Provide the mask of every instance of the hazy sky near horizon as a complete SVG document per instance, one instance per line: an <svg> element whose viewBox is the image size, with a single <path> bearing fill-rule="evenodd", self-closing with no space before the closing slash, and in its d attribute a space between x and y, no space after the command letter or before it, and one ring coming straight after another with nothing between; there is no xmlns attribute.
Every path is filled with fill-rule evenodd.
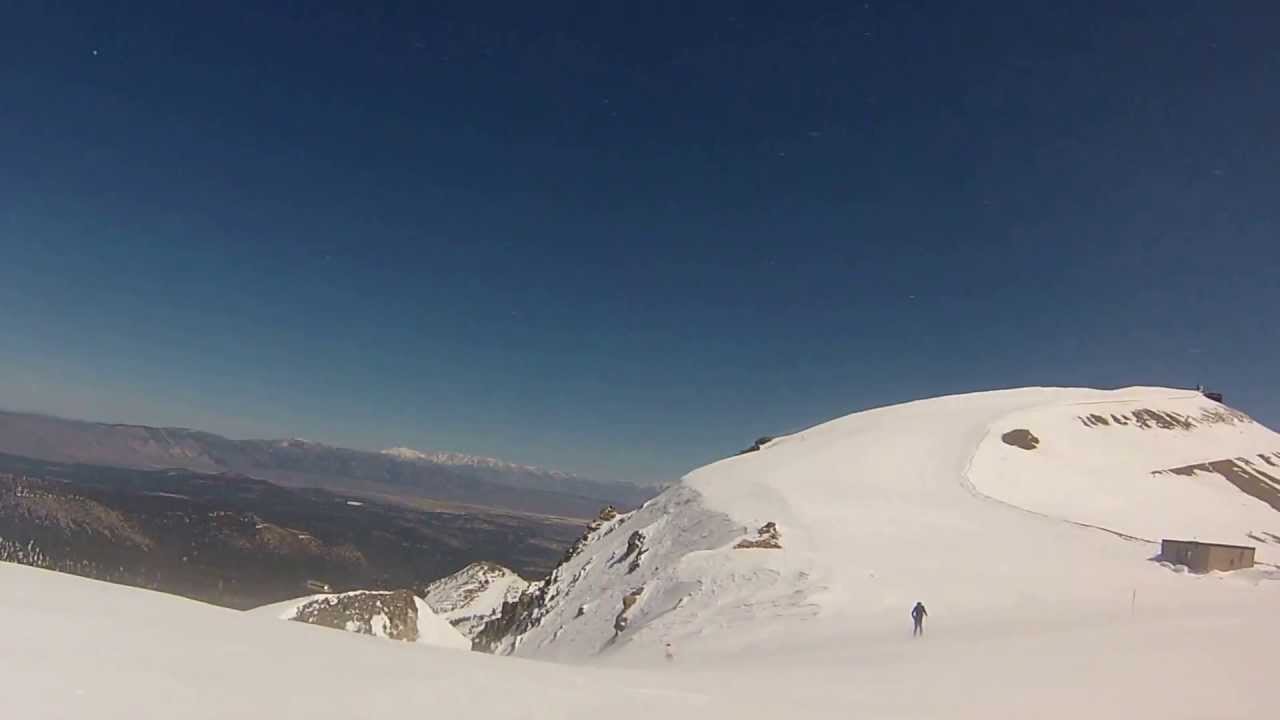
<svg viewBox="0 0 1280 720"><path fill-rule="evenodd" d="M880 404L945 393L1024 385L1211 385L1266 424L1280 425L1275 373L1280 327L1280 10L1274 2L1147 2L591 3L52 3L18 0L0 26L0 406L97 419L191 426L237 436L294 436L370 449L399 445L477 453L619 479L666 480L769 435Z"/></svg>

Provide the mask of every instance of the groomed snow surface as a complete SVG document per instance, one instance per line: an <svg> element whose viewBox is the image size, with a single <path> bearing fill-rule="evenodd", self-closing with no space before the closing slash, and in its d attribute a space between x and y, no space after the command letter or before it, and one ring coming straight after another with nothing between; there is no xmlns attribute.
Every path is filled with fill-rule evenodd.
<svg viewBox="0 0 1280 720"><path fill-rule="evenodd" d="M349 718L411 713L520 718L789 717L990 718L1227 718L1268 717L1277 710L1271 686L1280 639L1280 574L1270 565L1227 575L1179 575L1152 561L1161 535L1233 542L1280 531L1280 514L1213 474L1152 475L1153 471L1280 450L1280 437L1253 422L1205 423L1190 430L1089 425L1077 419L1087 402L1120 416L1142 408L1196 418L1218 406L1188 391L1137 387L1118 391L1027 389L940 398L859 413L776 440L759 451L703 467L642 509L607 523L552 579L540 624L508 643L516 655L565 662L532 662L381 640L17 566L0 565L0 697L15 718ZM767 522L777 523L782 550L733 548ZM908 611L918 599L930 608L926 638L912 639ZM1001 442L1003 433L1020 427L1035 433L1040 445L1028 451ZM632 597L622 633L615 632L624 597ZM1275 546L1259 546L1259 559L1273 563ZM644 552L627 554L638 531Z"/></svg>

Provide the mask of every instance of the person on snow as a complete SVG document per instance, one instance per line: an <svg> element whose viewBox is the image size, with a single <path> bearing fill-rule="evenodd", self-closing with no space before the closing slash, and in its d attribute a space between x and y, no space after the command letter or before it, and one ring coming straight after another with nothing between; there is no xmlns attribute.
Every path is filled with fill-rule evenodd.
<svg viewBox="0 0 1280 720"><path fill-rule="evenodd" d="M923 623L928 614L926 609L922 602L917 602L911 612L911 616L914 622L913 636L920 636L924 634Z"/></svg>

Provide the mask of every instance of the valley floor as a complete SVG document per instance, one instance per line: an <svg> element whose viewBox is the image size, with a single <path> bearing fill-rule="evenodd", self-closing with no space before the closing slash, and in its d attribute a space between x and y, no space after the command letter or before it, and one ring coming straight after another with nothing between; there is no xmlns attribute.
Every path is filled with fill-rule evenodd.
<svg viewBox="0 0 1280 720"><path fill-rule="evenodd" d="M1280 584L1267 576L1186 578L1205 585L1204 600L1182 611L1164 604L1148 613L1140 597L1134 612L1122 601L1113 614L1038 623L1023 618L1008 624L966 624L936 612L923 639L911 639L908 627L864 627L823 642L820 622L793 631L815 635L788 652L745 654L709 663L677 653L675 661L628 656L634 667L562 665L439 649L367 637L218 608L175 597L14 565L0 564L0 694L8 717L23 718L346 718L441 715L494 718L708 718L867 717L900 718L1083 717L1258 718L1276 711L1272 688L1280 628L1274 609Z"/></svg>

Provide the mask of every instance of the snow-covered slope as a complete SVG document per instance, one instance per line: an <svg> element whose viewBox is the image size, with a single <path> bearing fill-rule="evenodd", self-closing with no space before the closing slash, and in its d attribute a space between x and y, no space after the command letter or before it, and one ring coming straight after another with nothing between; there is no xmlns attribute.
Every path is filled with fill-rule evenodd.
<svg viewBox="0 0 1280 720"><path fill-rule="evenodd" d="M1208 400L1196 392L1134 390L1114 393L1104 398L1052 403L1008 414L994 424L975 452L968 475L979 492L1026 509L1150 539L1172 537L1257 546L1259 559L1280 560L1280 436L1239 412Z"/></svg>
<svg viewBox="0 0 1280 720"><path fill-rule="evenodd" d="M269 612L238 612L173 596L0 562L0 717L29 720L218 720L235 717L283 720L336 720L388 717L581 718L644 718L654 709L678 718L683 707L708 707L710 700L694 690L667 688L664 678L584 668L568 668L374 638L293 622L281 622Z"/></svg>
<svg viewBox="0 0 1280 720"><path fill-rule="evenodd" d="M398 643L228 610L172 596L0 562L0 696L5 716L30 720L220 720L231 717L313 720L416 716L511 718L650 720L656 717L745 720L791 718L948 718L966 720L1031 716L1052 720L1156 718L1176 720L1268 717L1274 711L1273 662L1280 631L1275 615L1275 594L1225 578L1179 578L1230 596L1217 611L1122 614L1118 617L972 627L935 605L929 637L917 642L899 628L864 635L855 644L842 637L810 644L801 652L769 651L703 663L677 646L675 661L653 658L654 668L614 668L559 665ZM752 632L768 632L763 621Z"/></svg>
<svg viewBox="0 0 1280 720"><path fill-rule="evenodd" d="M378 640L0 563L0 696L16 718L370 717L422 713L483 717L610 718L987 718L1252 718L1273 715L1274 652L1280 640L1280 571L1269 565L1228 574L1180 575L1152 561L1158 535L1280 534L1266 498L1264 459L1250 466L1252 480L1220 474L1221 458L1266 454L1277 436L1238 417L1156 437L1073 420L1081 403L1102 403L1133 420L1139 410L1199 418L1218 407L1184 391L1139 388L1120 391L1029 389L940 398L854 414L766 444L760 450L706 466L634 513L604 513L547 581L533 585L477 638L519 655L594 663L597 667L541 663ZM919 599L930 608L925 638L912 639L907 611ZM1108 502L1081 502L1105 487ZM1259 546L1260 558L1273 562L1270 543Z"/></svg>
<svg viewBox="0 0 1280 720"><path fill-rule="evenodd" d="M461 633L468 638L474 637L483 626L497 616L506 602L515 602L530 584L513 571L494 563L476 562L451 575L431 583L423 590L423 598L439 617L449 622Z"/></svg>
<svg viewBox="0 0 1280 720"><path fill-rule="evenodd" d="M509 618L494 645L499 652L556 659L655 657L668 641L685 654L728 656L746 650L771 651L840 636L850 642L898 628L917 599L925 601L938 623L991 627L1018 622L1069 623L1143 606L1152 611L1218 602L1235 593L1275 592L1274 583L1253 587L1266 570L1242 572L1225 584L1177 575L1151 561L1162 535L1232 542L1280 535L1280 512L1217 475L1151 473L1236 456L1256 457L1280 447L1280 436L1196 393L1152 387L1109 391L1035 388L939 398L858 413L770 442L760 450L703 467L639 510L601 525L584 539L583 547L531 592L519 618ZM1095 426L1076 417L1101 412L1149 419L1151 427ZM1014 429L1029 429L1040 441L1031 451L1002 441ZM749 547L771 521L781 549ZM1253 542L1261 560L1275 561L1280 544ZM1173 429L1160 428L1148 413L1159 413ZM1196 418L1189 430L1170 418Z"/></svg>

